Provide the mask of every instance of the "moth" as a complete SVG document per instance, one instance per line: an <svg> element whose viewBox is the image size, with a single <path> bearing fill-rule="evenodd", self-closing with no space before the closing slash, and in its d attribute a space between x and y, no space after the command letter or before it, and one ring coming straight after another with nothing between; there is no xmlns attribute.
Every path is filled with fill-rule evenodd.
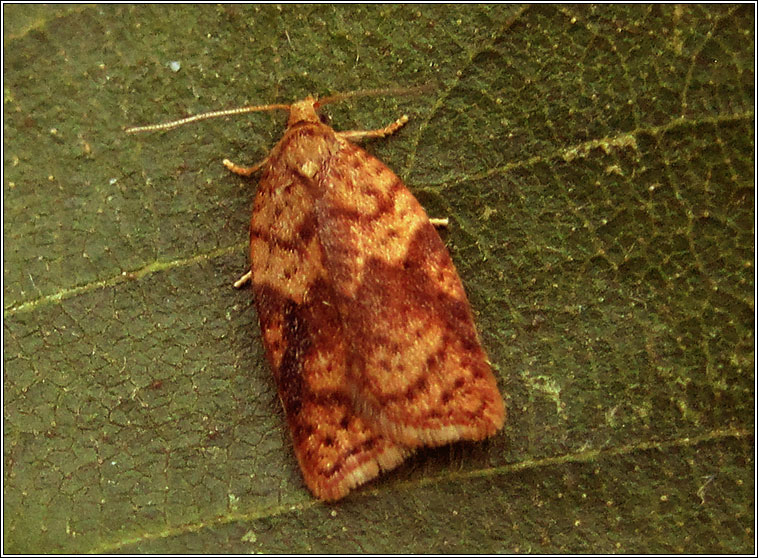
<svg viewBox="0 0 758 558"><path fill-rule="evenodd" d="M253 206L250 230L250 272L235 285L251 280L266 356L273 372L304 481L316 497L328 501L340 500L352 489L393 468L420 446L437 446L460 440L481 440L494 434L505 423L505 405L475 328L471 308L453 262L432 221L406 186L386 165L350 141L391 135L408 121L406 115L382 129L338 132L320 121L316 110L329 100L310 97L290 105L266 105L204 114L167 124L129 129L135 131L167 128L202 118L260 110L283 109L290 111L284 136L261 163L245 168L224 159L227 169L244 177L262 171Z"/></svg>

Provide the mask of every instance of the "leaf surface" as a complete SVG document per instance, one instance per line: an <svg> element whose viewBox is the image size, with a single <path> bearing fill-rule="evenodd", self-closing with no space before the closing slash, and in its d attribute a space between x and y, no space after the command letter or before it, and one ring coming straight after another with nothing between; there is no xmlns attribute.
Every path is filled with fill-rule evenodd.
<svg viewBox="0 0 758 558"><path fill-rule="evenodd" d="M91 552L552 553L754 553L754 13L748 5L680 6L327 6L5 5L4 10L4 550L13 553ZM286 117L278 112L204 122L163 133L128 136L123 128L248 104L290 102L306 95L428 85L426 93L355 98L324 108L337 130L378 128L406 113L412 119L398 134L366 146L399 174L431 215L452 219L443 235L465 284L510 413L504 431L486 443L454 445L424 452L332 507L314 500L302 484L270 372L264 360L250 292L230 288L247 264L247 225L255 183L230 175L219 163L225 157L245 166L259 161L282 133Z"/></svg>

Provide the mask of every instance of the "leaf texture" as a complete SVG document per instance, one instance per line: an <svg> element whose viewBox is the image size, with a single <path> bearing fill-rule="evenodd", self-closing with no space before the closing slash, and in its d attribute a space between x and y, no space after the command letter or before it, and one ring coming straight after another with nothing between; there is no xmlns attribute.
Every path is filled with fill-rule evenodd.
<svg viewBox="0 0 758 558"><path fill-rule="evenodd" d="M4 11L4 550L11 553L160 552L749 553L754 552L754 13L752 5L502 6L5 6ZM339 130L378 128L405 112L412 118L401 134L365 147L396 172L430 214L452 219L443 237L466 288L483 342L506 397L509 421L490 442L423 450L377 482L331 507L314 501L304 488L290 451L286 425L262 351L250 292L235 292L229 285L246 268L247 228L254 191L249 183L228 175L220 160L258 161L274 146L284 125L281 115L262 114L206 122L147 137L126 136L123 127L252 103L290 102L308 95L429 84L428 93L357 98L327 107L331 125Z"/></svg>

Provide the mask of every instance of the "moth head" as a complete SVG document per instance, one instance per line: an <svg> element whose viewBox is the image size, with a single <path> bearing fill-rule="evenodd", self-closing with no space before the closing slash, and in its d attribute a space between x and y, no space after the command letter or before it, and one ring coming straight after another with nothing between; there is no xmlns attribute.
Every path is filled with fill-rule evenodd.
<svg viewBox="0 0 758 558"><path fill-rule="evenodd" d="M321 122L316 112L316 108L318 104L317 100L311 96L307 96L304 100L293 103L290 107L290 113L288 123L288 127L300 122Z"/></svg>

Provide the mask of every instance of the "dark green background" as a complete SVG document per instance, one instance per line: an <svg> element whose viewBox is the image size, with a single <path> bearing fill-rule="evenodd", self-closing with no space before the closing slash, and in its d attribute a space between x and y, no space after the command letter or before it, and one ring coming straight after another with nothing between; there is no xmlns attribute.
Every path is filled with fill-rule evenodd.
<svg viewBox="0 0 758 558"><path fill-rule="evenodd" d="M572 6L31 6L4 6L4 550L8 552L432 552L750 553L754 551L754 6ZM429 84L426 93L357 98L324 108L336 129L376 128L408 113L411 122L395 135L367 146L399 174L432 215L452 219L443 235L465 284L510 413L503 432L483 444L460 444L427 451L333 506L314 501L302 483L269 370L264 361L250 291L230 288L246 266L247 221L256 183L229 174L219 163L225 156L244 165L259 161L281 135L286 117L281 111L199 123L165 133L126 136L124 127L252 103L290 102L306 95Z"/></svg>

